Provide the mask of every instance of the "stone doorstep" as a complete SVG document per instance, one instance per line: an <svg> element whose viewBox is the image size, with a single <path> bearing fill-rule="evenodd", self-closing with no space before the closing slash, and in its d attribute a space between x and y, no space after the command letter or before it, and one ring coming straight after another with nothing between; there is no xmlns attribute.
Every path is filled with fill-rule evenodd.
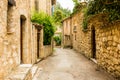
<svg viewBox="0 0 120 80"><path fill-rule="evenodd" d="M5 80L24 80L29 73L31 73L30 68L31 70L32 65L30 64L22 64L16 68L16 70L11 73Z"/></svg>
<svg viewBox="0 0 120 80"><path fill-rule="evenodd" d="M43 59L37 59L37 62L39 62Z"/></svg>
<svg viewBox="0 0 120 80"><path fill-rule="evenodd" d="M38 69L38 68L39 67L34 65L31 69L32 77L33 78L36 73Z"/></svg>
<svg viewBox="0 0 120 80"><path fill-rule="evenodd" d="M91 62L92 61L96 64L97 64L97 60L93 58L90 58Z"/></svg>

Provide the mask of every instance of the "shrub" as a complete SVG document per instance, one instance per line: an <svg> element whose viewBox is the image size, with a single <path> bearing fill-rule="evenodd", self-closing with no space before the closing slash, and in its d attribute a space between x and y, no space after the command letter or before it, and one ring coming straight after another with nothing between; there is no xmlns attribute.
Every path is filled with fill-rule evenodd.
<svg viewBox="0 0 120 80"><path fill-rule="evenodd" d="M57 46L61 45L61 37L59 36L55 36L54 38L54 42L55 41Z"/></svg>
<svg viewBox="0 0 120 80"><path fill-rule="evenodd" d="M50 45L51 43L51 39L54 34L55 30L54 21L52 17L42 12L34 12L31 19L32 22L40 24L44 26L44 30L43 28L44 32L44 45Z"/></svg>

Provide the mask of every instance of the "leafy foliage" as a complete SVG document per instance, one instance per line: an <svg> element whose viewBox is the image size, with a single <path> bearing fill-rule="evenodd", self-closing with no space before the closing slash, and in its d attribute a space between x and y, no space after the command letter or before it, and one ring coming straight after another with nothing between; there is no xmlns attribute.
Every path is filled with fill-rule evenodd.
<svg viewBox="0 0 120 80"><path fill-rule="evenodd" d="M71 0L73 1L75 6L78 4L79 4L78 1L79 0Z"/></svg>
<svg viewBox="0 0 120 80"><path fill-rule="evenodd" d="M59 36L55 36L54 39L56 43L57 46L61 45L61 37Z"/></svg>
<svg viewBox="0 0 120 80"><path fill-rule="evenodd" d="M111 21L120 19L120 1L116 0L103 0L105 1L101 0L94 0L96 1L91 1L89 5L91 7L88 7L88 11L87 14L89 15L93 14L97 14L101 12L105 12L109 13L109 20Z"/></svg>
<svg viewBox="0 0 120 80"><path fill-rule="evenodd" d="M54 16L53 14L54 19L57 24L61 24L61 21L66 17L70 16L71 12L69 9L65 9L61 7L61 5L57 2L56 6L55 7Z"/></svg>
<svg viewBox="0 0 120 80"><path fill-rule="evenodd" d="M32 16L31 21L42 25L44 26L44 45L50 45L51 43L51 39L54 34L55 30L54 21L52 17L42 12L34 12Z"/></svg>
<svg viewBox="0 0 120 80"><path fill-rule="evenodd" d="M110 21L120 20L120 1L118 0L93 0L95 1L90 1L88 4L85 14L85 17L83 21L83 25L84 23L85 25L86 26L85 22L86 24L88 19L91 15L93 15L101 13L108 13L109 15L109 21L112 22Z"/></svg>
<svg viewBox="0 0 120 80"><path fill-rule="evenodd" d="M60 10L56 10L54 14L55 23L56 22L59 24L62 20L64 16L63 17L63 12Z"/></svg>
<svg viewBox="0 0 120 80"><path fill-rule="evenodd" d="M78 2L78 0L73 0L75 6L74 6L73 10L73 14L78 12L82 10L84 8L85 8L87 3L86 2L82 3Z"/></svg>
<svg viewBox="0 0 120 80"><path fill-rule="evenodd" d="M82 27L83 25L83 29L87 29L88 23L88 22L86 18L83 20Z"/></svg>

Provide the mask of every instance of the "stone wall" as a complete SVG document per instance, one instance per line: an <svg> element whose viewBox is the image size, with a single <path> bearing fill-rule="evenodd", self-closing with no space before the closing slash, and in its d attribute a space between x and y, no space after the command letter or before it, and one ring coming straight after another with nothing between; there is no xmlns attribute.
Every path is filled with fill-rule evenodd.
<svg viewBox="0 0 120 80"><path fill-rule="evenodd" d="M48 57L49 56L53 53L53 50L52 45L45 45L44 48L44 58Z"/></svg>
<svg viewBox="0 0 120 80"><path fill-rule="evenodd" d="M103 69L111 74L116 77L120 77L120 37L120 21L117 21L111 24L110 22L109 24L107 17L108 17L107 14L101 14L93 16L89 21L88 28L87 30L83 30L82 26L83 16L84 14L81 12L79 12L71 16L72 21L70 22L72 23L71 28L72 28L71 31L72 41L73 49L83 54L87 57L90 58L94 58L97 62L98 65L103 68ZM94 36L93 34L94 31Z"/></svg>
<svg viewBox="0 0 120 80"><path fill-rule="evenodd" d="M32 26L32 45L31 43L32 49L32 54L33 52L32 57L32 63L36 63L37 61L37 30L33 24Z"/></svg>
<svg viewBox="0 0 120 80"><path fill-rule="evenodd" d="M33 23L32 28L32 45L31 43L32 49L32 62L33 64L37 62L38 58L39 59L45 58L43 56L44 54L43 49L44 51L43 40L43 26L36 24L38 25L34 25ZM38 29L37 26L40 28L42 29ZM38 41L38 39L39 39L39 40Z"/></svg>
<svg viewBox="0 0 120 80"><path fill-rule="evenodd" d="M41 59L44 58L44 51L43 38L43 29L41 29L40 34L40 49L39 53L40 51L40 56L39 56Z"/></svg>
<svg viewBox="0 0 120 80"><path fill-rule="evenodd" d="M51 10L52 12L52 7L54 4L52 6L52 0L30 0L31 2L31 11L33 11L37 9L37 11L45 12L46 13L50 15L52 14Z"/></svg>
<svg viewBox="0 0 120 80"><path fill-rule="evenodd" d="M120 21L117 21L113 23L112 24L108 22L106 17L109 17L104 14L100 14L102 15L97 15L93 17L90 21L90 25L92 25L92 27L95 27L96 35L96 55L98 63L98 65L105 69L107 71L111 74L115 76L115 77L119 77L120 79Z"/></svg>
<svg viewBox="0 0 120 80"><path fill-rule="evenodd" d="M7 26L6 22L7 23L7 0L3 0L5 1L1 0L0 3L1 4L0 7L0 17L1 15L0 20L0 80L3 80L3 76L7 74L4 73L5 70L4 70L7 64L5 64L6 60L6 55L4 58L3 54L5 54L5 51L3 46L5 46L6 30L7 32L6 26ZM6 5L6 6L2 6L5 5ZM3 17L3 15L4 15L4 16ZM5 62L4 63L4 61L5 61ZM10 63L9 62L9 64L10 64ZM4 65L5 65L5 66L4 67ZM4 69L3 70L3 68L4 68Z"/></svg>
<svg viewBox="0 0 120 80"><path fill-rule="evenodd" d="M28 0L15 0L16 2L16 6L8 6L8 0L1 0L0 3L1 4L0 7L0 13L1 11L0 16L1 16L0 19L0 79L3 80L3 77L7 76L7 75L21 63L21 56L23 60L22 62L28 64L26 63L31 63L31 46L29 45L31 37L29 34L30 32L30 14L29 9L30 11L29 2ZM25 20L24 29L24 41L22 42L26 42L25 43L23 47L24 54L23 56L19 55L21 54L21 49L20 44L21 40L20 38L21 28L20 24L21 26L20 20L21 16L23 18L22 16L24 16Z"/></svg>
<svg viewBox="0 0 120 80"><path fill-rule="evenodd" d="M0 80L4 80L4 77L8 76L8 74L9 74L13 71L21 64L34 64L36 61L36 55L34 53L33 48L34 45L32 43L33 39L35 36L36 35L32 36L32 24L30 18L31 16L30 11L32 11L32 7L35 8L34 0L14 0L16 4L14 5L8 5L8 0L0 0L0 33ZM40 50L40 58L42 54L43 56L43 49L44 51L43 44L43 30L41 30L40 33L41 33L40 40L40 46L41 46L39 50ZM42 8L40 8L46 11L46 9L43 9L43 7L47 5L46 3L44 6L44 4L42 1L39 6L42 5ZM50 11L49 9L48 13ZM49 3L51 4L50 1ZM45 8L47 8L46 6ZM33 56L34 55L34 58Z"/></svg>
<svg viewBox="0 0 120 80"><path fill-rule="evenodd" d="M82 25L83 17L84 14L81 12L78 13L73 15L72 18L72 35L73 35L72 39L73 45L73 49L83 54L86 54L84 55L90 58L91 56L91 30L90 32L89 28L87 32L83 31Z"/></svg>
<svg viewBox="0 0 120 80"><path fill-rule="evenodd" d="M71 17L69 17L63 20L63 35L62 33L63 37L62 41L63 45L62 43L63 47L71 47L72 45L72 43L71 38L72 40L71 35Z"/></svg>

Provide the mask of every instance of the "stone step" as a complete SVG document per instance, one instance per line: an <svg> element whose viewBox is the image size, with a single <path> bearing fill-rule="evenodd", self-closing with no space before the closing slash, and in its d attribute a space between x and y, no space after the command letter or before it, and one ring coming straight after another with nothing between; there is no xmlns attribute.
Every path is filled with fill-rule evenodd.
<svg viewBox="0 0 120 80"><path fill-rule="evenodd" d="M34 65L31 69L32 79L36 73L38 69L38 66Z"/></svg>
<svg viewBox="0 0 120 80"><path fill-rule="evenodd" d="M92 62L93 61L96 65L97 64L97 60L93 58L90 58Z"/></svg>
<svg viewBox="0 0 120 80"><path fill-rule="evenodd" d="M23 64L21 65L14 70L5 80L32 80L32 75L30 70L31 70L32 65L30 64Z"/></svg>
<svg viewBox="0 0 120 80"><path fill-rule="evenodd" d="M38 80L39 74L44 70L42 68L38 68L38 69L33 77L33 79L31 80Z"/></svg>

